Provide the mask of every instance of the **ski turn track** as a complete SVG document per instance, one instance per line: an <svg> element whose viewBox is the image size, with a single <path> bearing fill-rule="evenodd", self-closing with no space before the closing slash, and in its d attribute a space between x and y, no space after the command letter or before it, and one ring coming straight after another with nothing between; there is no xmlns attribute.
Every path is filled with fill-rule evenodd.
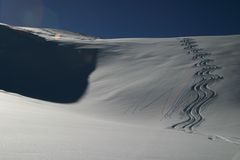
<svg viewBox="0 0 240 160"><path fill-rule="evenodd" d="M199 48L197 42L193 39L189 38L185 38L181 40L180 41L180 45L184 47L184 51L185 49L189 55L192 55L192 60L196 62L194 66L194 67L198 67L200 68L194 75L194 77L199 79L198 81L191 86L190 92L193 92L196 96L190 103L183 107L183 111L185 119L185 120L182 121L171 126L171 128L176 129L180 129L187 132L193 132L193 129L200 125L204 118L201 113L203 109L204 106L209 102L216 97L217 93L209 87L212 84L222 79L223 79L223 77L217 74L212 73L218 69L222 69L219 66L212 64L215 60L207 58L212 54L201 49Z"/></svg>

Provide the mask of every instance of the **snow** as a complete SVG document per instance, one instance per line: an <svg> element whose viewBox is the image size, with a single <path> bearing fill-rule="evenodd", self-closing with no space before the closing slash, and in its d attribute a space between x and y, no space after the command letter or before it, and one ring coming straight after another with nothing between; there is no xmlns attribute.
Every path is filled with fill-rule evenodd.
<svg viewBox="0 0 240 160"><path fill-rule="evenodd" d="M180 42L184 38L158 38L126 39L96 39L67 32L48 29L38 29L8 26L12 30L33 33L44 38L48 41L53 41L58 43L60 47L69 44L74 44L75 50L98 48L97 68L90 75L88 88L84 96L80 98L77 102L64 104L49 102L3 91L0 92L0 160L30 160L34 159L39 160L67 159L72 160L84 159L89 160L197 160L240 160L240 119L239 96L240 90L239 83L240 35L228 36L188 37L195 41L199 48L203 48L205 52L212 53L207 58L215 60L210 65L222 66L211 73L225 78L208 85L210 89L218 93L203 109L201 113L204 119L200 124L195 126L191 131L182 127L174 129L170 127L185 120L186 116L183 112L184 107L195 98L194 93L190 87L197 83L199 77L193 77L201 68L193 66L199 61L192 60L194 53L188 54ZM50 35L48 30L55 33Z"/></svg>
<svg viewBox="0 0 240 160"><path fill-rule="evenodd" d="M70 41L70 42L82 40L93 40L97 39L95 37L87 36L80 34L74 33L67 31L55 29L44 28L40 29L41 28L22 27L14 27L14 29L22 31L30 32L31 33L47 39L48 40L57 40L61 39L61 41Z"/></svg>

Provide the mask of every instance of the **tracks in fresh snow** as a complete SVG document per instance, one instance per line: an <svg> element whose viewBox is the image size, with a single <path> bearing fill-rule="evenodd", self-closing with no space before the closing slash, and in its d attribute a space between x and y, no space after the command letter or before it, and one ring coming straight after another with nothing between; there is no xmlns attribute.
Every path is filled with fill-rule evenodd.
<svg viewBox="0 0 240 160"><path fill-rule="evenodd" d="M212 53L207 52L202 49L198 48L198 44L192 39L188 38L183 38L180 42L189 55L193 55L192 60L198 62L193 66L201 68L197 71L194 76L200 80L198 81L191 86L191 92L193 92L196 96L190 103L185 106L184 107L183 111L186 118L186 119L182 121L171 126L171 128L176 129L183 129L181 130L192 132L194 128L198 126L204 119L204 118L201 113L202 110L205 105L217 96L216 92L210 88L208 87L219 80L223 79L223 77L217 74L213 74L214 71L221 68L221 67L218 66L211 63L215 60L213 60L208 58L211 54Z"/></svg>

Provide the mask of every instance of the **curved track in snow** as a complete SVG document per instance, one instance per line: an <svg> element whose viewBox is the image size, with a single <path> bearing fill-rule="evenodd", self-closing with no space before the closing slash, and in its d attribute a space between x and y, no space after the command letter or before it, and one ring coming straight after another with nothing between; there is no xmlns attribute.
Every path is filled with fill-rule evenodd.
<svg viewBox="0 0 240 160"><path fill-rule="evenodd" d="M206 52L202 49L198 48L198 44L192 39L188 38L185 38L180 41L181 44L187 52L188 54L193 55L192 60L198 62L193 66L197 67L202 68L196 72L194 76L200 80L198 81L192 85L191 90L196 96L191 102L184 107L183 111L186 118L186 119L182 121L171 126L171 128L178 129L183 129L181 130L192 132L194 128L198 126L204 119L204 118L201 113L201 112L206 104L216 97L217 93L209 87L212 84L218 81L219 80L223 79L223 77L217 74L213 74L214 71L221 68L221 67L218 66L210 63L214 61L215 60L207 58L212 54L208 52Z"/></svg>

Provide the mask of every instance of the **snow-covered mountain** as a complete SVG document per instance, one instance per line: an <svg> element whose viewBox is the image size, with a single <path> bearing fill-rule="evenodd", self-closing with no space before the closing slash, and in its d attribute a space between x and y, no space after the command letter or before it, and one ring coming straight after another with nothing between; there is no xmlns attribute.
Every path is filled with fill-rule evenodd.
<svg viewBox="0 0 240 160"><path fill-rule="evenodd" d="M225 36L161 38L123 39L101 39L59 30L21 27L16 27L0 24L0 70L1 74L0 87L0 145L0 160L20 159L29 160L35 159L40 160L66 159L71 160L193 160L240 160L240 84L240 35Z"/></svg>

